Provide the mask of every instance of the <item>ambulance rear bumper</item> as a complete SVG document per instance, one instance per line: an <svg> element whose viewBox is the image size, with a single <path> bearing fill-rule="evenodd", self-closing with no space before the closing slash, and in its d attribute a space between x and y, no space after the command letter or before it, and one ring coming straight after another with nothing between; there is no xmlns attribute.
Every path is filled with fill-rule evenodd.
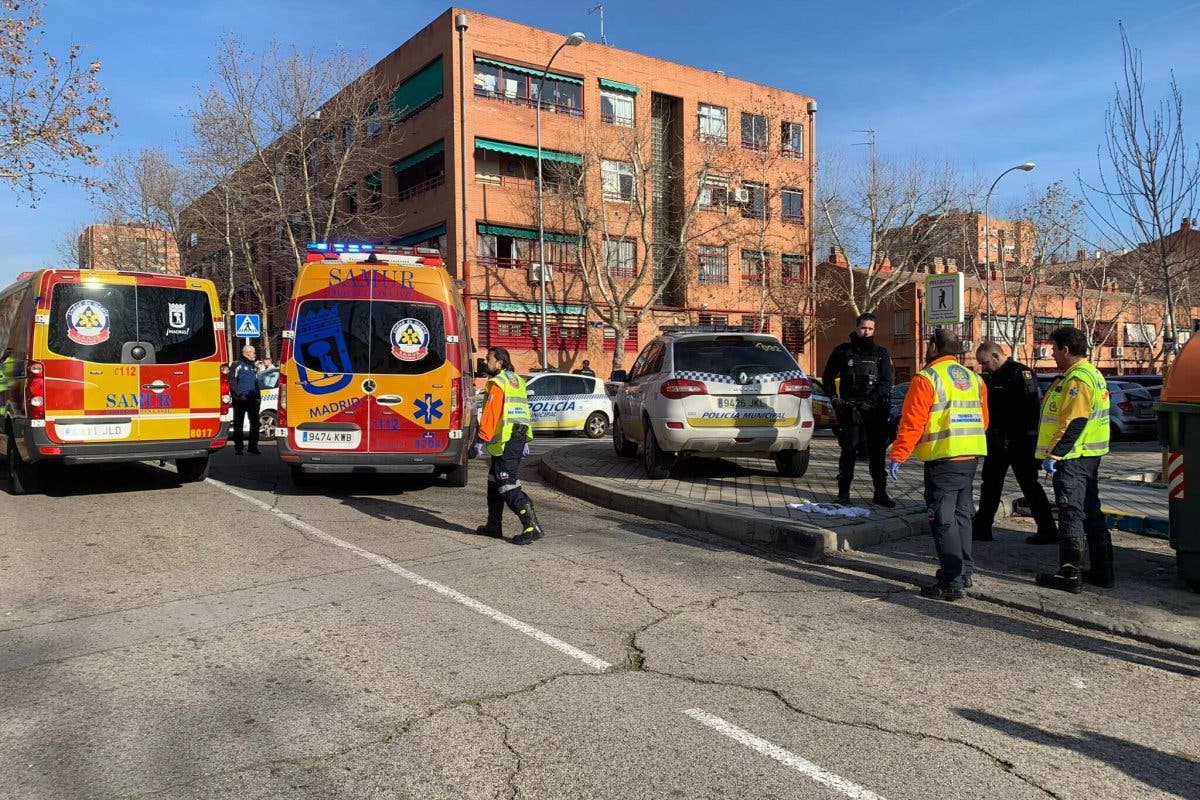
<svg viewBox="0 0 1200 800"><path fill-rule="evenodd" d="M53 461L69 465L84 464L130 462L146 460L173 460L205 457L219 451L228 438L228 423L222 422L217 435L211 439L195 439L75 443L67 444L51 441L44 428L33 427L29 420L14 421L14 431L22 458L30 462Z"/></svg>
<svg viewBox="0 0 1200 800"><path fill-rule="evenodd" d="M276 438L278 454L283 462L299 465L303 472L330 474L430 474L466 463L463 439L451 440L444 451L436 453L370 453L294 448L283 435Z"/></svg>

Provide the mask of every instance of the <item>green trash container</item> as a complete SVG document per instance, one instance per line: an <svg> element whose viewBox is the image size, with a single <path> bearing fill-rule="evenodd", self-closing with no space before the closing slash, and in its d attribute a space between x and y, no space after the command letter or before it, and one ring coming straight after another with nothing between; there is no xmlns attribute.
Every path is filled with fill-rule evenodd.
<svg viewBox="0 0 1200 800"><path fill-rule="evenodd" d="M1200 592L1200 335L1188 342L1169 371L1160 400L1156 406L1159 423L1159 440L1166 452L1163 480L1168 486L1170 544L1176 552L1179 576L1195 591Z"/></svg>

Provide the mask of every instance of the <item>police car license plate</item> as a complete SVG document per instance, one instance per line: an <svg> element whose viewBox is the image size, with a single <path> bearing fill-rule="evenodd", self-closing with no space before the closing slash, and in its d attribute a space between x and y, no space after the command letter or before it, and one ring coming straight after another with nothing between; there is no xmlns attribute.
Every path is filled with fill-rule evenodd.
<svg viewBox="0 0 1200 800"><path fill-rule="evenodd" d="M756 397L717 397L718 408L726 409L733 408L767 408L766 404L760 399Z"/></svg>
<svg viewBox="0 0 1200 800"><path fill-rule="evenodd" d="M325 444L338 444L336 443L348 444L353 442L354 436L353 432L308 431L300 431L300 441L304 443Z"/></svg>

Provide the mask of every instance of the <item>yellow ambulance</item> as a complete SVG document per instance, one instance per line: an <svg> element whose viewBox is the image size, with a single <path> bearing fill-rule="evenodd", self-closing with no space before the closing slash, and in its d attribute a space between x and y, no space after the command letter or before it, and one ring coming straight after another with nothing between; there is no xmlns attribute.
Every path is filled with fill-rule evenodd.
<svg viewBox="0 0 1200 800"><path fill-rule="evenodd" d="M399 473L444 475L451 486L467 485L467 459L475 422L471 343L463 301L437 250L339 243L308 244L308 260L296 280L284 330L276 433L279 457L289 465L296 485L310 483L315 473Z"/></svg>
<svg viewBox="0 0 1200 800"><path fill-rule="evenodd" d="M224 327L215 288L212 281L172 275L108 271L47 269L23 275L0 294L0 408L3 412L0 441L6 457L10 491L16 495L41 490L48 463L80 464L148 460L173 460L183 482L204 480L210 456L226 444L228 423L221 422L229 403Z"/></svg>

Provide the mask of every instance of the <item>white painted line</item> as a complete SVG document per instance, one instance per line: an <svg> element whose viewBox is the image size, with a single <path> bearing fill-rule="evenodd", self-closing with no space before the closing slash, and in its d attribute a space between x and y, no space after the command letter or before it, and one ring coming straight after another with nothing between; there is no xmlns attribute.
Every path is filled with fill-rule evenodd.
<svg viewBox="0 0 1200 800"><path fill-rule="evenodd" d="M209 483L257 507L278 517L291 527L329 544L348 551L406 579L440 594L497 622L512 628L600 671L608 670L612 665L601 659L556 638L527 623L512 617L449 587L423 577L395 563L383 556L366 550L330 534L266 503L217 480L209 478Z"/></svg>
<svg viewBox="0 0 1200 800"><path fill-rule="evenodd" d="M835 790L854 800L885 800L882 796L852 782L778 746L703 710L694 708L683 711L686 715L726 736L803 774L815 782Z"/></svg>

